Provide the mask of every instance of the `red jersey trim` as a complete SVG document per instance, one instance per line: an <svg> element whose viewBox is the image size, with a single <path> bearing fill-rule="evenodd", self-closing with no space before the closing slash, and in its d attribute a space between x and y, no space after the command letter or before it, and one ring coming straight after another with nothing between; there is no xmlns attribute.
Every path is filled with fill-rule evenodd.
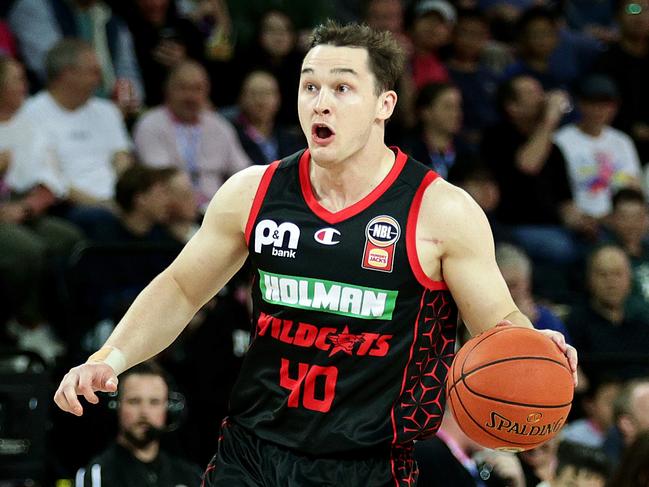
<svg viewBox="0 0 649 487"><path fill-rule="evenodd" d="M259 212L268 189L272 177L278 166L280 161L275 161L269 165L265 171L260 181L259 186L255 195L245 228L245 236L246 244L249 245L250 236L252 231L252 228Z"/></svg>
<svg viewBox="0 0 649 487"><path fill-rule="evenodd" d="M388 174L379 185L361 200L348 207L336 212L332 212L323 207L316 198L309 177L309 170L310 154L308 148L299 159L299 178L303 196L308 206L314 214L329 224L334 224L339 223L360 213L366 209L378 200L396 180L406 163L407 157L399 148L393 148L396 152L395 163Z"/></svg>
<svg viewBox="0 0 649 487"><path fill-rule="evenodd" d="M432 290L447 290L449 286L443 281L432 280L424 271L419 260L416 247L416 234L417 222L424 193L431 183L440 176L431 170L423 179L414 197L410 208L406 226L406 249L411 268L419 283L426 288Z"/></svg>

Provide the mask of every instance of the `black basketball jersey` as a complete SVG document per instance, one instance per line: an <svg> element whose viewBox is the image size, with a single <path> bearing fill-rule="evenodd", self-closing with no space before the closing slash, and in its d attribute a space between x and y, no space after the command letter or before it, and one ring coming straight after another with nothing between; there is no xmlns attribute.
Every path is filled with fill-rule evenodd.
<svg viewBox="0 0 649 487"><path fill-rule="evenodd" d="M402 444L436 433L445 407L444 381L454 353L457 308L445 284L425 276L415 251L415 227L424 190L438 175L396 149L396 162L387 177L366 198L335 214L318 204L309 181L309 151L304 151L270 165L262 179L245 229L254 275L252 290L255 332L231 398L231 419L261 438L314 456L332 455Z"/></svg>

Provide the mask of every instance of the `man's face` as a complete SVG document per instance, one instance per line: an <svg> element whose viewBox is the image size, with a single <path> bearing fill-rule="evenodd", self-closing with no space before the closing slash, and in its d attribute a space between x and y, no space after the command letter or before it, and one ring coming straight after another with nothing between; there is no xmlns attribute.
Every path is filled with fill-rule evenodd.
<svg viewBox="0 0 649 487"><path fill-rule="evenodd" d="M477 59L481 56L489 38L489 29L488 24L484 21L472 18L466 18L458 21L453 34L453 48L457 55L462 59Z"/></svg>
<svg viewBox="0 0 649 487"><path fill-rule="evenodd" d="M207 107L209 88L209 82L205 73L193 66L187 66L175 75L173 80L171 80L167 88L167 104L172 113L180 120L186 123L197 123L201 112Z"/></svg>
<svg viewBox="0 0 649 487"><path fill-rule="evenodd" d="M516 94L515 99L508 103L510 113L513 113L517 118L530 119L534 119L539 117L543 109L545 97L545 93L542 86L538 80L529 76L522 76L514 81L514 90Z"/></svg>
<svg viewBox="0 0 649 487"><path fill-rule="evenodd" d="M169 202L169 216L172 221L196 221L198 216L198 207L192 185L189 176L184 172L179 172L170 179L167 184L167 190Z"/></svg>
<svg viewBox="0 0 649 487"><path fill-rule="evenodd" d="M511 264L513 265L506 265L501 267L502 274L514 301L518 304L530 299L531 299L531 277L529 271L521 265Z"/></svg>
<svg viewBox="0 0 649 487"><path fill-rule="evenodd" d="M610 124L616 115L618 105L616 101L612 100L581 100L579 104L582 120L590 125L597 126L601 128Z"/></svg>
<svg viewBox="0 0 649 487"><path fill-rule="evenodd" d="M608 247L599 250L592 260L588 276L589 287L593 300L597 303L607 308L614 309L618 309L623 306L626 299L630 291L631 283L631 271L628 259L622 251L616 248Z"/></svg>
<svg viewBox="0 0 649 487"><path fill-rule="evenodd" d="M631 405L631 414L636 430L636 435L640 433L640 432L649 431L649 383L642 383L636 387L632 396Z"/></svg>
<svg viewBox="0 0 649 487"><path fill-rule="evenodd" d="M102 73L100 64L94 51L87 49L79 54L78 60L76 65L68 68L65 79L65 85L69 90L73 91L86 100L91 98L101 83Z"/></svg>
<svg viewBox="0 0 649 487"><path fill-rule="evenodd" d="M146 214L151 221L161 224L167 222L169 216L170 196L166 185L162 181L154 184L145 192L139 195L137 200L141 210Z"/></svg>
<svg viewBox="0 0 649 487"><path fill-rule="evenodd" d="M266 122L273 121L280 105L280 94L278 84L274 77L267 73L261 72L257 72L249 76L244 83L241 94L240 103L243 113L250 119L254 121L259 120Z"/></svg>
<svg viewBox="0 0 649 487"><path fill-rule="evenodd" d="M611 215L610 225L617 236L625 243L640 243L646 236L649 231L649 211L646 205L639 201L620 201L614 209Z"/></svg>
<svg viewBox="0 0 649 487"><path fill-rule="evenodd" d="M281 57L285 56L293 49L295 42L295 36L290 19L285 15L279 12L271 12L266 16L262 22L259 42L266 51L274 56Z"/></svg>
<svg viewBox="0 0 649 487"><path fill-rule="evenodd" d="M594 397L586 402L584 406L587 414L603 431L607 431L613 424L614 417L613 408L614 401L620 391L620 385L615 383L609 383L601 386L597 391Z"/></svg>
<svg viewBox="0 0 649 487"><path fill-rule="evenodd" d="M126 377L121 387L118 414L120 433L128 432L133 438L140 440L146 437L148 431L151 426L161 429L165 426L167 409L168 389L166 383L160 376L139 374L134 374Z"/></svg>
<svg viewBox="0 0 649 487"><path fill-rule="evenodd" d="M440 48L448 44L451 38L452 27L450 23L445 21L437 12L431 12L418 18L413 22L412 33L413 42L418 48L428 52L435 52Z"/></svg>
<svg viewBox="0 0 649 487"><path fill-rule="evenodd" d="M17 110L22 104L27 94L28 90L24 69L21 64L16 61L10 60L7 65L4 82L0 86L0 106L7 107L13 110Z"/></svg>
<svg viewBox="0 0 649 487"><path fill-rule="evenodd" d="M387 92L377 96L375 89L375 78L369 68L367 51L361 48L341 47L326 45L320 45L311 49L305 57L302 68L298 98L298 113L301 127L307 139L312 158L323 165L347 159L357 153L366 146L373 128L377 125L382 125L391 112L386 113L383 104Z"/></svg>
<svg viewBox="0 0 649 487"><path fill-rule="evenodd" d="M556 47L558 42L558 34L556 26L550 21L546 19L539 18L530 22L525 30L524 39L525 49L529 52L540 58L545 58L549 57Z"/></svg>
<svg viewBox="0 0 649 487"><path fill-rule="evenodd" d="M455 88L449 88L440 93L430 105L422 110L422 118L425 124L436 127L437 130L442 131L449 135L456 135L461 129L463 115L462 112L462 97L460 91Z"/></svg>
<svg viewBox="0 0 649 487"><path fill-rule="evenodd" d="M551 487L604 487L606 483L606 478L599 473L584 469L577 470L574 466L568 465L562 469L551 483Z"/></svg>

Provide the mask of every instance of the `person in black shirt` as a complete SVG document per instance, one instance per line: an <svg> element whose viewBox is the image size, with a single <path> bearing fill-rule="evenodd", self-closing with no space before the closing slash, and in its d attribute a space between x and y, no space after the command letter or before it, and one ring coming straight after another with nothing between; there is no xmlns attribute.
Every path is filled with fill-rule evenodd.
<svg viewBox="0 0 649 487"><path fill-rule="evenodd" d="M164 432L167 419L168 397L168 385L165 374L159 366L153 362L145 362L134 367L122 375L119 389L117 414L119 431L116 439L107 449L91 460L87 467L79 469L76 475L76 487L196 487L200 482L201 472L198 467L167 453L160 448L160 435Z"/></svg>

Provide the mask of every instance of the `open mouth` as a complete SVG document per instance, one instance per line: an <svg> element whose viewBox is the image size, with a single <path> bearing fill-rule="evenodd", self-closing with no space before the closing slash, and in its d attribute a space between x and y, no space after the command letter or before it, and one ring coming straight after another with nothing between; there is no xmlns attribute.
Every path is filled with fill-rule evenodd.
<svg viewBox="0 0 649 487"><path fill-rule="evenodd" d="M317 144L322 145L326 145L330 143L334 139L335 133L331 128L324 124L313 124L312 129L312 133L313 139Z"/></svg>

